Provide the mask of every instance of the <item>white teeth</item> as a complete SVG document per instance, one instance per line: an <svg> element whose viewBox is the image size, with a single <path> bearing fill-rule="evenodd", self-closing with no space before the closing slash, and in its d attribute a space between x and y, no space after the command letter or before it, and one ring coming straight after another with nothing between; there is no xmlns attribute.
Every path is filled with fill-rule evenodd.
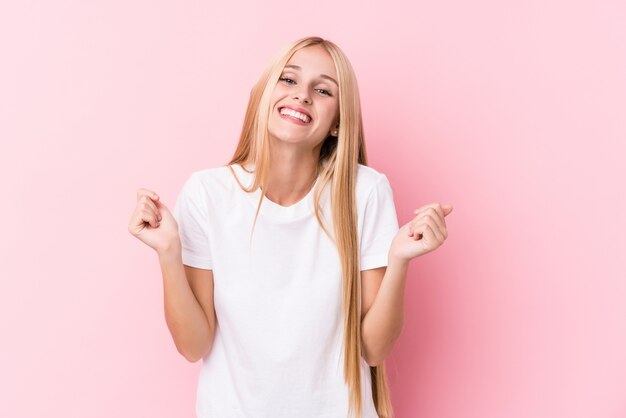
<svg viewBox="0 0 626 418"><path fill-rule="evenodd" d="M288 115L299 119L305 123L308 123L311 119L306 115L291 109L287 108L283 108L279 111L281 115Z"/></svg>

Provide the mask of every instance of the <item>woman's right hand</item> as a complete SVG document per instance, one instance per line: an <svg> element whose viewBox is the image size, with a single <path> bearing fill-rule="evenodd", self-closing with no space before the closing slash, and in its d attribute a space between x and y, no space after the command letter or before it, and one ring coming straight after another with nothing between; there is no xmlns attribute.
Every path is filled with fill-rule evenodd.
<svg viewBox="0 0 626 418"><path fill-rule="evenodd" d="M128 231L134 236L152 248L159 253L180 246L180 240L178 232L178 225L174 217L165 205L159 201L159 196L153 191L148 189L140 188L137 192L137 204L131 216L128 227Z"/></svg>

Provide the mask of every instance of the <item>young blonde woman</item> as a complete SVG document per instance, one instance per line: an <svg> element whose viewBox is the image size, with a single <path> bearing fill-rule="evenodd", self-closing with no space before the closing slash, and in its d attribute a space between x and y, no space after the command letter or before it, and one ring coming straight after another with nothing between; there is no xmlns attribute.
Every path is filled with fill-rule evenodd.
<svg viewBox="0 0 626 418"><path fill-rule="evenodd" d="M203 360L198 385L196 410L199 418L302 418L393 417L384 363L402 329L404 288L409 260L438 248L448 236L444 218L452 209L451 205L428 204L415 211L416 217L399 229L390 183L385 175L367 166L358 89L354 72L344 53L333 43L314 36L297 41L277 57L253 87L237 149L228 165L195 171L185 182L171 213L154 191L142 188L137 191L137 205L129 224L129 232L157 251L163 275L165 319L178 351L189 361Z"/></svg>

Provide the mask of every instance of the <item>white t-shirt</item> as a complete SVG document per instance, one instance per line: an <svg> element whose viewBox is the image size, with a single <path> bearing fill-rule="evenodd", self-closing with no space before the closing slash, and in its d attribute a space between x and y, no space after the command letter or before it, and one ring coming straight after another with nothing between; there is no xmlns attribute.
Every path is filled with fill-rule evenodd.
<svg viewBox="0 0 626 418"><path fill-rule="evenodd" d="M314 188L298 202L286 208L264 197L251 242L250 235L261 190L249 193L242 190L227 166L197 170L184 183L173 210L181 238L183 264L214 271L214 304L218 323L212 348L203 361L198 382L196 411L199 418L346 418L348 409L348 389L343 376L343 340L341 263L336 248L318 224L313 208ZM398 225L391 187L385 175L368 166L358 165L356 193L360 247L360 269L365 270L387 265L388 252ZM363 418L378 418L373 403L369 367L362 357L361 363L363 406ZM321 202L328 230L334 237L329 186L323 191ZM254 178L236 163L233 168L243 186L249 186Z"/></svg>

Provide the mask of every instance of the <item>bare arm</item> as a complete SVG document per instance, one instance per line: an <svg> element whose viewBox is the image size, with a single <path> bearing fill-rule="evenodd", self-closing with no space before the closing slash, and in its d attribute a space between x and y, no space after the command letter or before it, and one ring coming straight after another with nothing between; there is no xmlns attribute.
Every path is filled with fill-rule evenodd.
<svg viewBox="0 0 626 418"><path fill-rule="evenodd" d="M402 226L392 242L388 258L388 267L362 271L362 316L361 331L363 351L363 355L370 366L378 365L388 356L401 332L404 319L404 297L408 264L411 259L423 255L436 249L447 239L448 234L444 219L452 210L452 205L441 205L437 203L431 203L415 210L417 216L410 222Z"/></svg>
<svg viewBox="0 0 626 418"><path fill-rule="evenodd" d="M183 265L178 223L167 207L160 201L160 197L152 190L141 188L137 190L137 204L131 216L127 230L134 236L157 252L162 272L164 291L164 310L166 322L178 350L190 362L197 361L209 352L213 342L216 326L213 296L213 270L190 267Z"/></svg>
<svg viewBox="0 0 626 418"><path fill-rule="evenodd" d="M363 357L370 366L377 366L389 355L402 331L404 319L404 292L406 280L407 264L393 260L388 266L369 270L361 271L362 289L362 310L361 335L363 351Z"/></svg>
<svg viewBox="0 0 626 418"><path fill-rule="evenodd" d="M163 279L164 293L164 309L166 322L178 350L189 362L196 362L209 352L215 335L216 321L213 297L213 274L211 270L190 267L183 264L180 247L158 252Z"/></svg>

